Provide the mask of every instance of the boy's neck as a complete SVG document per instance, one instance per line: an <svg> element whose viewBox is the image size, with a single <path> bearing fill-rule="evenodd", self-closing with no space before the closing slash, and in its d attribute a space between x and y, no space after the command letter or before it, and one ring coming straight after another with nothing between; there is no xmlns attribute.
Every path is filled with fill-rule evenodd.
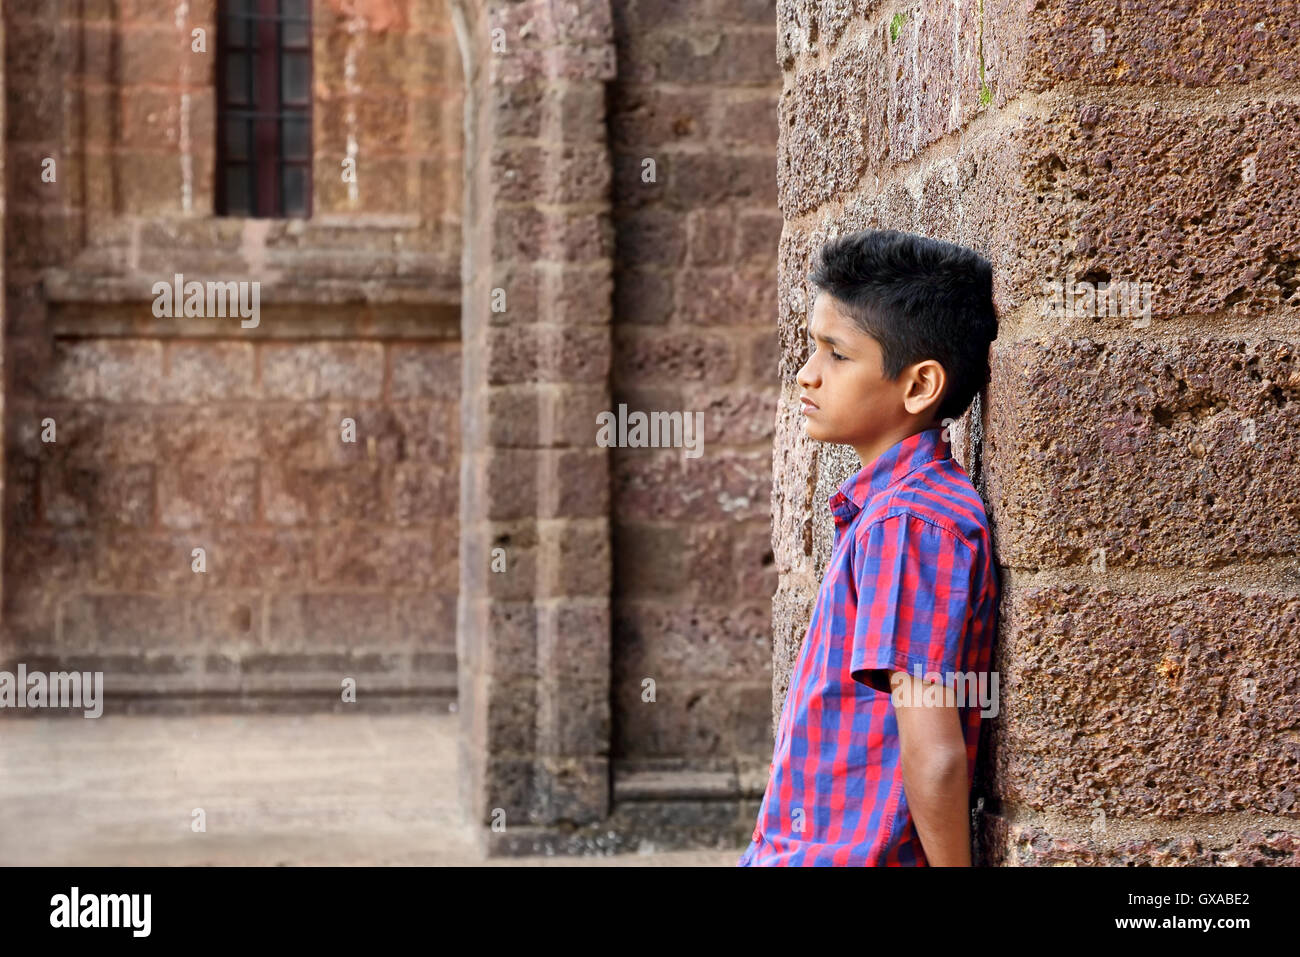
<svg viewBox="0 0 1300 957"><path fill-rule="evenodd" d="M938 427L937 423L918 425L914 423L904 423L897 428L879 437L872 443L854 447L860 459L860 468L866 468L880 456L894 446L910 437L926 430Z"/></svg>

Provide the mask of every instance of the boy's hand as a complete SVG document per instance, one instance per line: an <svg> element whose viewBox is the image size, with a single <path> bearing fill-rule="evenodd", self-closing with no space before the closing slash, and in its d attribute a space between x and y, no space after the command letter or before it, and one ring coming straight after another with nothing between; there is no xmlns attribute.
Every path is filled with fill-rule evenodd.
<svg viewBox="0 0 1300 957"><path fill-rule="evenodd" d="M955 704L923 704L926 688L940 702L953 699L951 693L945 699L944 688L936 683L923 681L903 671L893 671L889 677L900 742L900 759L906 796L928 863L932 866L970 866L969 782L967 778L967 753L958 710Z"/></svg>

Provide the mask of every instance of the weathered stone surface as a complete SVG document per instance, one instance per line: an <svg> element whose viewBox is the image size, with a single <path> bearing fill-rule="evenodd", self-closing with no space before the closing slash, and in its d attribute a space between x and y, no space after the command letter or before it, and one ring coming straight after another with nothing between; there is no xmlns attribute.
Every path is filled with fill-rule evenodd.
<svg viewBox="0 0 1300 957"><path fill-rule="evenodd" d="M1293 11L1190 12L1178 1L1104 12L1090 1L1027 5L998 0L901 11L872 3L778 2L778 59L784 70L778 162L782 230L777 278L780 399L776 417L773 502L774 557L781 578L774 600L773 727L831 544L826 497L859 466L849 450L812 444L802 433L794 375L806 359L806 322L815 291L806 280L826 239L863 228L897 228L971 246L991 260L1002 325L989 392L957 430L954 449L991 509L1000 564L1008 570L1001 646L1005 696L996 728L996 797L1017 825L992 834L992 864L1291 864L1296 838L1274 822L1295 812L1293 743L1284 738L1297 693L1289 676L1298 651L1294 556L1300 545L1300 514L1292 478L1295 386L1292 312L1296 304L1294 214L1295 116L1265 91L1295 74L1284 58ZM1151 315L1042 313L1053 281L1151 283ZM1050 816L1062 810L1086 821L1098 809L1120 823L1102 840L1083 840ZM1228 834L1217 816L1234 812L1250 820ZM1194 583L1169 580L1173 570L1197 569ZM1272 691L1247 702L1248 681ZM1196 54L1213 33L1213 53Z"/></svg>
<svg viewBox="0 0 1300 957"><path fill-rule="evenodd" d="M1269 340L1254 342L1216 339L1107 343L1057 338L1040 342L995 343L987 441L989 502L997 524L1001 561L1017 568L1038 568L1097 563L1102 549L1106 566L1220 566L1230 562L1292 556L1300 546L1300 506L1293 465L1300 451L1293 423L1300 400L1300 360L1293 344Z"/></svg>
<svg viewBox="0 0 1300 957"><path fill-rule="evenodd" d="M1190 87L1241 86L1265 79L1292 80L1297 76L1295 58L1290 55L1296 39L1297 9L1291 1L1274 7L1230 6L1195 11L1183 0L1155 0L1119 10L1093 0L1064 0L1029 11L1006 2L985 3L985 22L1004 35L1018 33L1024 46L1023 61L1011 63L1023 71L1023 89L1042 89L1069 80L1107 86L1121 85ZM1104 36L1096 32L1104 23Z"/></svg>
<svg viewBox="0 0 1300 957"><path fill-rule="evenodd" d="M1000 672L997 786L1002 800L1029 807L1081 812L1100 806L1108 817L1158 819L1246 810L1300 818L1294 771L1300 744L1287 738L1300 702L1300 680L1294 668L1277 666L1300 656L1300 599L1220 587L1162 588L1133 592L1106 586L1102 574L1097 584L1019 586L1004 600L997 658Z"/></svg>
<svg viewBox="0 0 1300 957"><path fill-rule="evenodd" d="M620 605L615 621L615 635L620 651L616 680L637 683L644 677L667 678L725 678L735 673L757 678L770 667L770 607L765 603L666 607L659 602L642 601Z"/></svg>
<svg viewBox="0 0 1300 957"><path fill-rule="evenodd" d="M990 815L983 820L982 842L986 865L995 866L1188 866L1200 867L1293 866L1300 862L1300 835L1294 832L1269 828L1250 828L1215 841L1184 836L1141 839L1110 843L1089 840L1077 841L1056 837L1044 828L1010 823L1002 816Z"/></svg>
<svg viewBox="0 0 1300 957"><path fill-rule="evenodd" d="M1092 97L1052 97L1048 113L1026 117L1012 138L1024 187L1046 201L1024 205L1028 215L1018 225L1035 271L1011 302L1031 302L1040 313L1047 281L1148 282L1154 323L1185 315L1229 311L1238 316L1300 305L1296 267L1300 259L1300 240L1288 225L1300 208L1300 194L1291 171L1300 163L1300 109L1257 99L1220 107L1212 102L1203 109L1143 99L1114 103ZM1073 329L1131 330L1139 327L1137 318L1092 317L1069 324Z"/></svg>
<svg viewBox="0 0 1300 957"><path fill-rule="evenodd" d="M347 344L319 343L310 345L292 345L268 344L262 347L262 368L263 386L267 398L298 400L338 399L378 399L381 394L384 361L382 347L377 344Z"/></svg>
<svg viewBox="0 0 1300 957"><path fill-rule="evenodd" d="M635 450L638 454L622 453L614 458L614 496L622 515L629 520L681 520L689 517L694 521L739 521L765 517L769 512L771 455L767 452L742 452L727 450L708 452L697 459L686 459L680 449Z"/></svg>

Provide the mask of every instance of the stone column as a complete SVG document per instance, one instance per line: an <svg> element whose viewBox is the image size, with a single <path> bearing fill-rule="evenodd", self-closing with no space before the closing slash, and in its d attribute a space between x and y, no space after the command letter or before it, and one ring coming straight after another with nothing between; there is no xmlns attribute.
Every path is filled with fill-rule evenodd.
<svg viewBox="0 0 1300 957"><path fill-rule="evenodd" d="M610 569L608 451L595 445L597 413L609 408L612 230L609 214L610 165L604 122L604 84L614 74L610 16L605 2L568 3L552 17L552 4L461 1L452 8L466 74L461 527L458 638L462 801L473 823L482 826L490 855L566 850L565 833L602 821L609 812Z"/></svg>

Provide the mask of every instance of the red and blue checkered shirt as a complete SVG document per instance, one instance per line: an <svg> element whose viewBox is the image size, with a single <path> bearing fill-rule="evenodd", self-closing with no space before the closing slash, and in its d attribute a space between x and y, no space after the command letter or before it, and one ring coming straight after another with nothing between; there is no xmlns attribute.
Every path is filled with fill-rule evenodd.
<svg viewBox="0 0 1300 957"><path fill-rule="evenodd" d="M897 721L887 681L890 670L937 672L950 687L954 671L988 675L996 624L999 587L984 504L937 427L901 440L847 480L828 501L836 526L832 553L786 695L768 781L752 839L737 866L925 866L927 862L904 792ZM974 777L981 709L990 710L989 703L965 697L959 710L967 748L969 783Z"/></svg>

